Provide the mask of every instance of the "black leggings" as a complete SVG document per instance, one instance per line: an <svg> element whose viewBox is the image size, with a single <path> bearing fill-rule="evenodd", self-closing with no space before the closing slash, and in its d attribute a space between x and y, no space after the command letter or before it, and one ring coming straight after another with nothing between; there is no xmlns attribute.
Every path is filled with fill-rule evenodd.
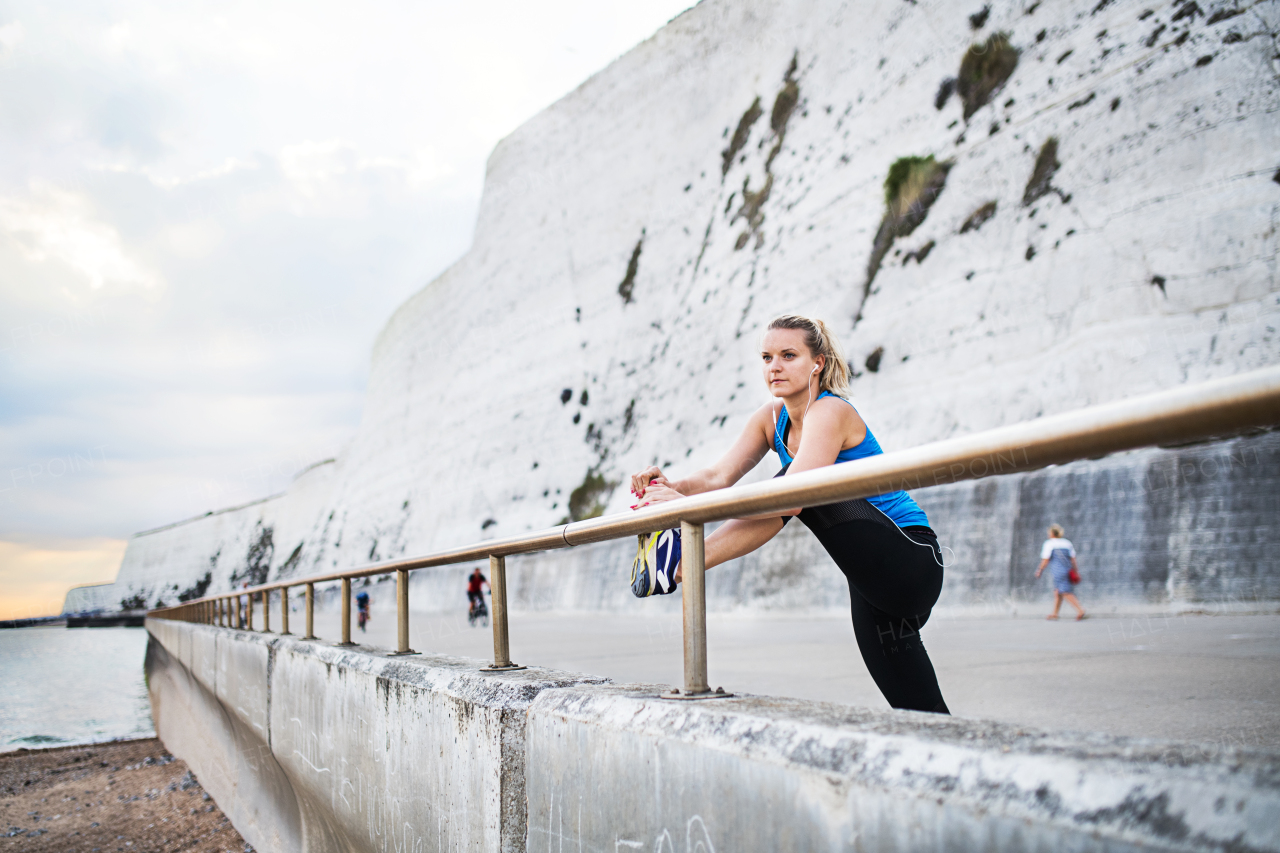
<svg viewBox="0 0 1280 853"><path fill-rule="evenodd" d="M919 634L940 594L943 580L941 553L935 533L928 527L899 528L865 499L804 509L798 517L809 527L844 574L849 584L853 629L868 672L893 708L942 713L950 713L941 694L934 669Z"/></svg>

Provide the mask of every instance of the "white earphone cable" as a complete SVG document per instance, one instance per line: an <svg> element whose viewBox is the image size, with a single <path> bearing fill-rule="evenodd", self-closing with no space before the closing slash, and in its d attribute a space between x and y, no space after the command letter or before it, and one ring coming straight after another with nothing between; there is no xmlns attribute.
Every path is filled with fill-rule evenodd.
<svg viewBox="0 0 1280 853"><path fill-rule="evenodd" d="M942 568L946 569L955 565L955 554L953 550L946 546L939 545L940 550L950 551L952 555L952 559L950 563L945 563L938 559L938 554L934 550L933 546L926 543L916 542L881 509L873 503L868 500L869 503L879 511L894 528L909 542L920 547L925 547L929 549L936 563Z"/></svg>

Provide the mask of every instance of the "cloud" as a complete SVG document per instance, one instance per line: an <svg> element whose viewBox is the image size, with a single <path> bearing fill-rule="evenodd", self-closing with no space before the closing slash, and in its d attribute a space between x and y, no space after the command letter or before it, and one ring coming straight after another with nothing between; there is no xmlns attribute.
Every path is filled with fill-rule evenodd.
<svg viewBox="0 0 1280 853"><path fill-rule="evenodd" d="M0 587L6 591L0 599L0 620L52 615L60 612L68 590L74 586L93 583L106 583L114 580L127 543L124 539L90 538L77 540L51 542L43 546L11 541L0 541Z"/></svg>
<svg viewBox="0 0 1280 853"><path fill-rule="evenodd" d="M18 245L27 259L35 263L54 262L65 264L84 276L90 288L97 289L109 283L153 287L160 283L158 277L129 257L116 230L96 219L88 202L83 196L37 182L27 198L0 197L0 231Z"/></svg>
<svg viewBox="0 0 1280 853"><path fill-rule="evenodd" d="M407 156L370 156L362 154L353 143L341 140L309 141L283 146L278 157L281 171L297 193L309 203L305 207L307 213L364 212L374 193L393 194L423 192L432 184L454 173L430 148L419 148Z"/></svg>
<svg viewBox="0 0 1280 853"><path fill-rule="evenodd" d="M14 21L0 27L0 55L7 53L12 52L23 39L24 29L20 22Z"/></svg>
<svg viewBox="0 0 1280 853"><path fill-rule="evenodd" d="M334 2L201 0L180 3L13 0L0 15L0 544L0 600L56 609L72 581L109 580L113 572L34 579L29 589L12 565L69 567L103 541L279 491L301 467L338 452L357 426L373 340L396 308L467 250L489 155L498 139L662 25L686 0L552 0L539 4L508 0L476 5L437 2L359 7Z"/></svg>

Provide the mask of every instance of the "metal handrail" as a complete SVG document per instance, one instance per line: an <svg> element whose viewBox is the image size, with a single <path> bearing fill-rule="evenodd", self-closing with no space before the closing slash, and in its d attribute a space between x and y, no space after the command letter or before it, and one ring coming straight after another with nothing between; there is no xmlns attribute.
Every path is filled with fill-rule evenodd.
<svg viewBox="0 0 1280 853"><path fill-rule="evenodd" d="M563 548L680 526L684 536L685 692L681 696L710 696L706 681L704 564L701 543L705 523L871 496L899 489L915 489L1040 468L1147 446L1186 443L1280 424L1280 366L1029 421L748 485L707 492L631 512L570 523L532 533L486 541L411 558L385 561L353 569L276 582L152 611L152 616L252 627L253 596L262 600L266 631L269 594L281 589L283 633L287 633L288 588L306 586L306 638L313 636L314 584L343 581L342 644L350 644L350 581L355 578L397 573L398 654L414 654L408 647L408 572L418 569L490 559L495 657L491 670L513 669L508 649L505 564L506 556Z"/></svg>

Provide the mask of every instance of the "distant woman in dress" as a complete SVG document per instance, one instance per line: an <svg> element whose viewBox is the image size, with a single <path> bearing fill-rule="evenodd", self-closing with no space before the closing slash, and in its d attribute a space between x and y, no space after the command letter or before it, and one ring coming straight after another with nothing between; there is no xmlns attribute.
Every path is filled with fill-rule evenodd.
<svg viewBox="0 0 1280 853"><path fill-rule="evenodd" d="M1035 574L1038 579L1046 567L1050 567L1054 585L1054 604L1052 613L1046 619L1057 620L1062 601L1067 600L1077 612L1076 621L1085 619L1085 611L1074 593L1074 587L1079 578L1075 551L1071 542L1064 537L1064 529L1059 524L1053 524L1048 530L1048 538L1042 546L1042 560ZM1072 579L1073 573L1075 577L1074 583Z"/></svg>
<svg viewBox="0 0 1280 853"><path fill-rule="evenodd" d="M924 512L905 491L894 491L881 495L727 521L705 540L705 565L707 569L755 550L777 535L794 515L810 529L848 579L853 628L865 664L890 706L897 708L949 714L919 632L938 598L944 577L939 542ZM781 476L881 454L879 443L846 396L849 370L833 335L821 320L787 314L772 320L760 345L762 377L772 399L754 411L735 443L719 461L682 479L669 479L655 466L633 474L631 485L638 507L732 486L773 450L781 459ZM681 542L679 529L642 535L631 578L633 593L639 597L672 593L680 581Z"/></svg>

